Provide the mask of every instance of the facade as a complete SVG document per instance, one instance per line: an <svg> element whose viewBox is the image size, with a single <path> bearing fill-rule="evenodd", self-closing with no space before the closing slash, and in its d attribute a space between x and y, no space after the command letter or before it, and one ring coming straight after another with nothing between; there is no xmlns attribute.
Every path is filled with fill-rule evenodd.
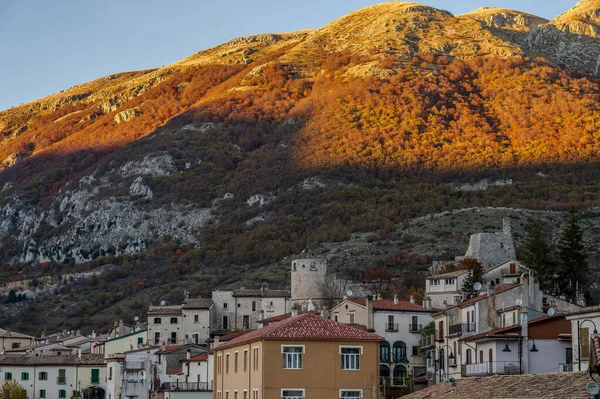
<svg viewBox="0 0 600 399"><path fill-rule="evenodd" d="M483 283L494 282L496 285L501 284L519 284L523 273L529 273L530 269L517 260L511 259L497 265L487 270L482 277Z"/></svg>
<svg viewBox="0 0 600 399"><path fill-rule="evenodd" d="M291 302L300 310L307 310L308 302L312 299L313 303L317 305L322 305L325 300L322 296L321 284L325 283L327 273L327 261L324 259L310 258L293 260L291 264Z"/></svg>
<svg viewBox="0 0 600 399"><path fill-rule="evenodd" d="M507 285L489 285L486 292L472 299L463 302L433 315L435 326L435 335L427 339L428 361L428 370L430 377L436 381L444 381L451 377L456 379L473 374L464 370L464 365L498 362L506 353L498 353L497 349L500 344L490 339L488 333L494 334L499 329L521 325L527 326L530 320L540 319L551 306L556 313L574 311L581 307L543 293L531 276L523 275L521 284ZM560 363L566 363L570 360L567 355L568 343L563 342L562 337L554 336L551 339L560 362L552 360L554 369L547 372L557 371ZM526 345L528 342L527 333L521 332L518 339ZM486 337L475 346L470 343L473 337ZM503 350L507 339L501 341ZM520 371L528 369L520 367ZM492 373L496 369L489 369Z"/></svg>
<svg viewBox="0 0 600 399"><path fill-rule="evenodd" d="M379 398L377 387L378 355L380 337L350 326L335 322L310 313L301 315L270 324L218 346L214 350L214 399L279 399L314 398L319 399L342 398Z"/></svg>
<svg viewBox="0 0 600 399"><path fill-rule="evenodd" d="M156 353L158 360L156 364L156 373L155 390L168 390L175 384L187 382L183 372L183 368L182 361L206 352L206 349L196 344L187 344L185 345L176 345L164 347Z"/></svg>
<svg viewBox="0 0 600 399"><path fill-rule="evenodd" d="M516 258L515 248L512 236L510 219L503 217L503 227L502 231L491 233L479 233L471 235L468 248L465 254L464 258L473 258L478 260L486 270L494 266Z"/></svg>
<svg viewBox="0 0 600 399"><path fill-rule="evenodd" d="M100 352L107 358L111 357L116 354L122 354L128 351L134 350L146 345L147 330L144 329L110 339L103 342L102 349L98 347L98 352Z"/></svg>
<svg viewBox="0 0 600 399"><path fill-rule="evenodd" d="M125 352L123 362L115 365L115 369L111 370L112 364L109 363L108 375L110 377L114 376L116 389L120 384L120 389L115 390L115 398L126 399L132 398L141 399L148 399L150 396L150 392L155 386L155 366L158 362L158 357L159 347L147 347Z"/></svg>
<svg viewBox="0 0 600 399"><path fill-rule="evenodd" d="M456 305L463 301L462 289L463 283L469 272L468 270L460 270L432 276L426 278L426 288L425 297L430 300L433 307L442 308Z"/></svg>
<svg viewBox="0 0 600 399"><path fill-rule="evenodd" d="M99 355L92 355L70 356L0 356L0 387L6 380L15 380L25 388L30 399L41 399L70 398L76 395L87 399L104 399L106 386L106 369L103 356Z"/></svg>
<svg viewBox="0 0 600 399"><path fill-rule="evenodd" d="M162 306L150 306L148 313L148 321L147 338L148 342L154 345L172 345L192 343L200 344L204 344L209 337L212 330L210 322L214 308L213 301L209 299L198 299L188 299L182 305Z"/></svg>
<svg viewBox="0 0 600 399"><path fill-rule="evenodd" d="M31 346L35 344L35 337L2 329L0 327L0 352L10 349L18 349L23 347L27 347Z"/></svg>
<svg viewBox="0 0 600 399"><path fill-rule="evenodd" d="M271 290L265 285L259 289L249 289L243 288L233 291L213 291L212 295L212 299L215 305L213 316L213 330L221 335L231 331L256 329L260 320L287 313L290 308L290 291L286 290Z"/></svg>
<svg viewBox="0 0 600 399"><path fill-rule="evenodd" d="M573 349L573 360L572 367L574 371L586 371L589 367L591 349L593 345L590 344L590 338L596 335L598 330L596 326L600 326L600 305L593 306L579 309L566 315L566 319L571 323L571 329Z"/></svg>
<svg viewBox="0 0 600 399"><path fill-rule="evenodd" d="M334 320L346 324L360 325L385 339L380 342L379 361L379 367L380 385L388 391L400 393L400 388L407 387L410 380L416 385L420 384L420 378L425 384L426 366L424 359L419 355L419 347L422 329L433 320L431 315L438 311L430 308L427 303L422 307L413 301L385 300L374 300L368 299L347 299L330 310L330 317Z"/></svg>

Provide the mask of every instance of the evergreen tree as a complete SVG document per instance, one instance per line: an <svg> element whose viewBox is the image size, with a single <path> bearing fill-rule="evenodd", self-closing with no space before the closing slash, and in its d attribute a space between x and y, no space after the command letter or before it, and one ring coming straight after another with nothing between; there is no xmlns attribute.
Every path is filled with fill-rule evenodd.
<svg viewBox="0 0 600 399"><path fill-rule="evenodd" d="M525 265L533 271L539 284L541 289L547 292L554 293L556 290L558 275L557 263L554 259L549 241L545 231L545 226L538 216L529 227L527 231L527 236L520 249L520 256Z"/></svg>
<svg viewBox="0 0 600 399"><path fill-rule="evenodd" d="M464 298L464 300L467 300L476 297L478 294L477 290L475 290L474 285L476 281L474 278L472 269L471 271L470 269L469 271L463 282L463 284L461 288Z"/></svg>
<svg viewBox="0 0 600 399"><path fill-rule="evenodd" d="M588 265L586 260L587 256L583 241L583 232L578 223L579 216L573 212L569 219L564 225L557 244L557 254L560 267L558 271L560 288L562 293L566 295L568 299L577 300L577 287L579 291L581 293L589 278L589 274Z"/></svg>

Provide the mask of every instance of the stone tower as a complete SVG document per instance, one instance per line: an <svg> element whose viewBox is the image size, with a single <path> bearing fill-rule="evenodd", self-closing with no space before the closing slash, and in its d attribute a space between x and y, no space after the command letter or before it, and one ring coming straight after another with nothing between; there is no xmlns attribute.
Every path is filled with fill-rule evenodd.
<svg viewBox="0 0 600 399"><path fill-rule="evenodd" d="M291 303L296 305L300 311L306 308L310 298L316 306L322 303L321 285L325 282L327 271L327 263L326 259L309 258L307 259L297 259L292 261L291 268Z"/></svg>

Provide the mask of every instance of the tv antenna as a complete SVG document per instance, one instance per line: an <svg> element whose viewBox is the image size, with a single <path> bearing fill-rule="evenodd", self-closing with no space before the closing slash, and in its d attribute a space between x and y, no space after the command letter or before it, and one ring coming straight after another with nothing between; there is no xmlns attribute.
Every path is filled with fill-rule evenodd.
<svg viewBox="0 0 600 399"><path fill-rule="evenodd" d="M348 290L346 293L346 294L348 297L352 297L353 293L351 290Z"/></svg>
<svg viewBox="0 0 600 399"><path fill-rule="evenodd" d="M165 306L166 305L166 301L164 300L163 299L160 303L161 306Z"/></svg>
<svg viewBox="0 0 600 399"><path fill-rule="evenodd" d="M479 282L475 282L473 286L474 290L478 291L481 290L482 286L483 285Z"/></svg>

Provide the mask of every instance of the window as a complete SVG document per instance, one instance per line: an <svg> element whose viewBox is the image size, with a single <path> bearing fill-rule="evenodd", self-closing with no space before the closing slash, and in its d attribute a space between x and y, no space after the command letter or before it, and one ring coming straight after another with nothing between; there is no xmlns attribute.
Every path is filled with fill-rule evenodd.
<svg viewBox="0 0 600 399"><path fill-rule="evenodd" d="M156 345L160 344L160 332L156 332L155 331L154 342Z"/></svg>
<svg viewBox="0 0 600 399"><path fill-rule="evenodd" d="M363 391L357 390L340 390L340 398L361 398L362 392Z"/></svg>
<svg viewBox="0 0 600 399"><path fill-rule="evenodd" d="M177 317L174 317L170 318L170 323L173 324L177 324L178 320L177 321Z"/></svg>
<svg viewBox="0 0 600 399"><path fill-rule="evenodd" d="M354 312L350 313L349 312L349 316L350 324L355 324L355 316Z"/></svg>
<svg viewBox="0 0 600 399"><path fill-rule="evenodd" d="M229 372L229 363L230 355L228 352L225 356L225 373L228 374Z"/></svg>
<svg viewBox="0 0 600 399"><path fill-rule="evenodd" d="M380 382L383 386L383 384L389 385L390 370L388 366L386 365L380 365L380 372L379 374L380 378Z"/></svg>
<svg viewBox="0 0 600 399"><path fill-rule="evenodd" d="M221 391L217 391L217 399L222 399L222 393Z"/></svg>
<svg viewBox="0 0 600 399"><path fill-rule="evenodd" d="M516 263L510 263L509 266L509 273L512 275L516 274Z"/></svg>
<svg viewBox="0 0 600 399"><path fill-rule="evenodd" d="M281 393L281 397L284 399L302 399L304 396L304 390L302 389L282 389Z"/></svg>
<svg viewBox="0 0 600 399"><path fill-rule="evenodd" d="M197 315L194 315L194 322L197 323L199 322L199 315L195 314Z"/></svg>
<svg viewBox="0 0 600 399"><path fill-rule="evenodd" d="M589 344L590 340L589 335L589 328L585 327L587 328L580 328L580 332L581 352L581 359L586 360L590 359L589 358L590 347Z"/></svg>
<svg viewBox="0 0 600 399"><path fill-rule="evenodd" d="M9 381L12 380L12 373L8 372L5 372L4 377L5 381Z"/></svg>
<svg viewBox="0 0 600 399"><path fill-rule="evenodd" d="M248 394L247 390L244 390L243 393L243 399L248 399Z"/></svg>
<svg viewBox="0 0 600 399"><path fill-rule="evenodd" d="M66 398L66 390L59 390L58 397L61 398Z"/></svg>
<svg viewBox="0 0 600 399"><path fill-rule="evenodd" d="M248 330L250 328L249 323L250 322L249 315L244 315L243 318L243 330Z"/></svg>
<svg viewBox="0 0 600 399"><path fill-rule="evenodd" d="M396 341L393 346L392 355L393 358L393 362L398 363L407 361L407 359L406 344L402 341Z"/></svg>
<svg viewBox="0 0 600 399"><path fill-rule="evenodd" d="M472 353L471 349L467 349L466 352L466 364L471 364L472 362Z"/></svg>
<svg viewBox="0 0 600 399"><path fill-rule="evenodd" d="M340 347L341 361L341 370L360 370L360 361L361 347Z"/></svg>
<svg viewBox="0 0 600 399"><path fill-rule="evenodd" d="M66 369L59 369L59 373L58 378L57 380L58 384L66 384Z"/></svg>
<svg viewBox="0 0 600 399"><path fill-rule="evenodd" d="M42 398L46 398L46 391L42 389L42 390L39 391L39 397Z"/></svg>
<svg viewBox="0 0 600 399"><path fill-rule="evenodd" d="M177 333L175 332L171 332L171 342L172 344L176 344L177 342Z"/></svg>
<svg viewBox="0 0 600 399"><path fill-rule="evenodd" d="M440 280L436 279L433 279L429 281L432 283L430 283L432 286L436 286L440 285Z"/></svg>
<svg viewBox="0 0 600 399"><path fill-rule="evenodd" d="M224 330L228 330L229 329L228 316L224 315L222 319L222 327Z"/></svg>
<svg viewBox="0 0 600 399"><path fill-rule="evenodd" d="M219 376L222 372L222 356L220 353L217 357L217 374L219 374Z"/></svg>
<svg viewBox="0 0 600 399"><path fill-rule="evenodd" d="M93 384L97 384L100 382L99 371L101 370L97 369L92 369L91 372L91 383Z"/></svg>
<svg viewBox="0 0 600 399"><path fill-rule="evenodd" d="M393 385L398 386L402 386L406 385L405 383L407 375L407 370L405 366L401 365L397 365L394 369L393 374L394 379L393 381Z"/></svg>
<svg viewBox="0 0 600 399"><path fill-rule="evenodd" d="M418 346L412 346L412 356L418 356L418 352L419 352Z"/></svg>
<svg viewBox="0 0 600 399"><path fill-rule="evenodd" d="M445 279L445 284L448 285L453 285L455 282L455 280L453 279Z"/></svg>
<svg viewBox="0 0 600 399"><path fill-rule="evenodd" d="M246 350L244 350L244 371L245 373L248 369L248 360L249 352L246 348Z"/></svg>
<svg viewBox="0 0 600 399"><path fill-rule="evenodd" d="M239 353L236 351L234 354L234 372L237 373L238 371L238 363Z"/></svg>
<svg viewBox="0 0 600 399"><path fill-rule="evenodd" d="M241 308L241 303L237 303L237 307L240 308Z"/></svg>
<svg viewBox="0 0 600 399"><path fill-rule="evenodd" d="M39 372L38 377L38 378L40 381L44 381L48 379L48 375L47 372Z"/></svg>
<svg viewBox="0 0 600 399"><path fill-rule="evenodd" d="M227 309L228 308L228 304L227 303L223 303L223 309Z"/></svg>
<svg viewBox="0 0 600 399"><path fill-rule="evenodd" d="M338 314L335 314L334 317L334 321L338 322Z"/></svg>
<svg viewBox="0 0 600 399"><path fill-rule="evenodd" d="M255 312L256 310L256 301L252 301L252 311Z"/></svg>
<svg viewBox="0 0 600 399"><path fill-rule="evenodd" d="M234 391L234 399L238 399L238 391L236 391L238 390Z"/></svg>
<svg viewBox="0 0 600 399"><path fill-rule="evenodd" d="M21 344L19 343L12 343L11 348L13 349L17 349L21 347Z"/></svg>
<svg viewBox="0 0 600 399"><path fill-rule="evenodd" d="M113 372L113 368L111 367L109 367L108 380L112 380Z"/></svg>
<svg viewBox="0 0 600 399"><path fill-rule="evenodd" d="M226 391L225 395L225 399L229 399L229 391Z"/></svg>
<svg viewBox="0 0 600 399"><path fill-rule="evenodd" d="M259 366L259 349L258 347L254 347L253 350L253 360L254 370L258 370Z"/></svg>
<svg viewBox="0 0 600 399"><path fill-rule="evenodd" d="M154 319L154 324L161 324L161 318L157 317L155 318Z"/></svg>
<svg viewBox="0 0 600 399"><path fill-rule="evenodd" d="M142 345L143 343L143 337L138 337L137 342L138 345Z"/></svg>
<svg viewBox="0 0 600 399"><path fill-rule="evenodd" d="M29 373L27 372L22 372L21 375L21 380L24 381L28 381L29 379Z"/></svg>
<svg viewBox="0 0 600 399"><path fill-rule="evenodd" d="M304 346L282 346L283 360L283 369L302 369L302 355L304 351Z"/></svg>
<svg viewBox="0 0 600 399"><path fill-rule="evenodd" d="M259 393L258 389L254 389L253 392L253 399L259 399Z"/></svg>
<svg viewBox="0 0 600 399"><path fill-rule="evenodd" d="M390 345L387 341L384 341L380 342L380 362L385 363L389 362L390 360Z"/></svg>

